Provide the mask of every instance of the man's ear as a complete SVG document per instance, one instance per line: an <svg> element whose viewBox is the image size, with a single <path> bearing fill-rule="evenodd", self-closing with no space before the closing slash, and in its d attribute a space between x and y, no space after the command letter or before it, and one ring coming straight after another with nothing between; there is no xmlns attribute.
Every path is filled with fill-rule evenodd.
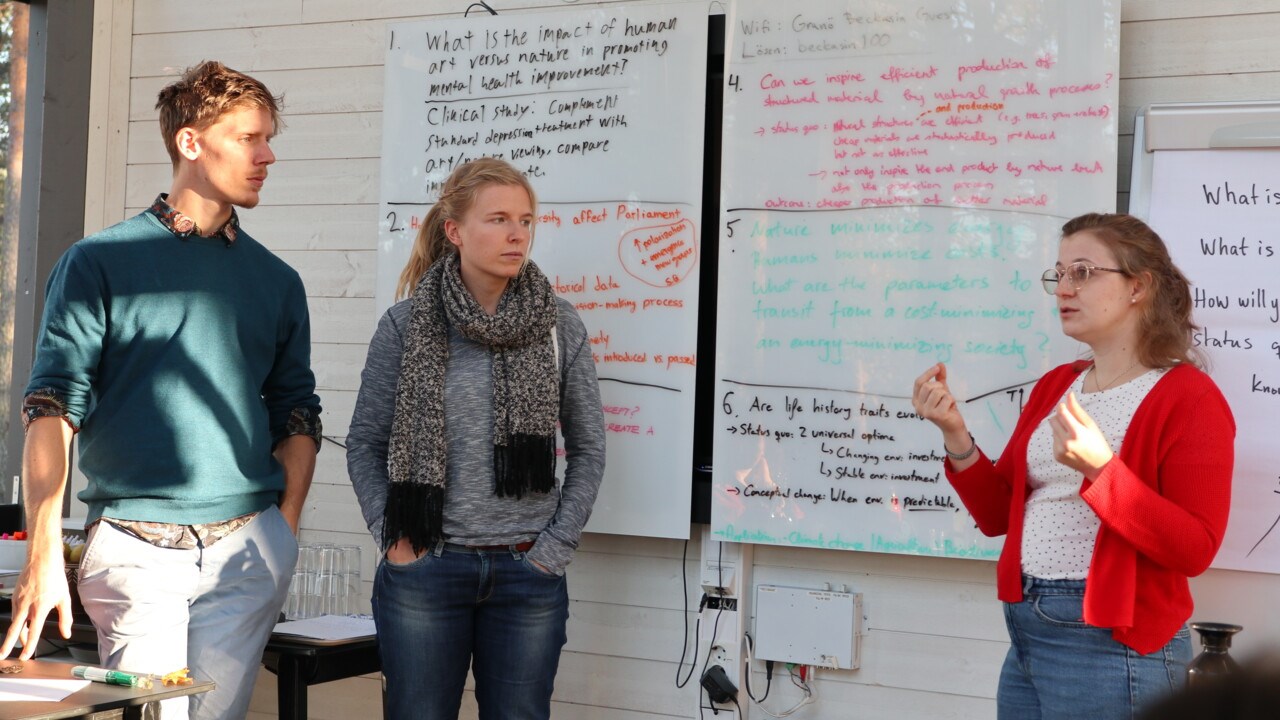
<svg viewBox="0 0 1280 720"><path fill-rule="evenodd" d="M179 154L183 157L189 160L194 161L201 155L202 149L199 133L194 129L189 127L183 127L176 133L176 147Z"/></svg>

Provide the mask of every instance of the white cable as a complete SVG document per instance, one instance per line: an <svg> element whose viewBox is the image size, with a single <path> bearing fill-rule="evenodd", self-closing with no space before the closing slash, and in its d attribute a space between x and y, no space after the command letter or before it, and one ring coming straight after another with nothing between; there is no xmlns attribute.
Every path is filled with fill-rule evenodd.
<svg viewBox="0 0 1280 720"><path fill-rule="evenodd" d="M753 666L753 656L752 654L753 640L750 633L744 633L744 640L743 644L745 648L747 661L745 667L744 684L747 690L749 700L754 702L752 695L751 684L750 680Z"/></svg>
<svg viewBox="0 0 1280 720"><path fill-rule="evenodd" d="M751 700L761 711L770 716L776 718L785 718L792 715L803 707L813 702L814 694L807 682L803 685L796 684L805 692L805 696L794 706L786 710L775 713L767 708L759 701ZM746 671L748 675L751 673L752 656L750 647L751 643L748 643L748 662ZM794 679L794 671L791 672ZM748 697L750 700L750 693Z"/></svg>

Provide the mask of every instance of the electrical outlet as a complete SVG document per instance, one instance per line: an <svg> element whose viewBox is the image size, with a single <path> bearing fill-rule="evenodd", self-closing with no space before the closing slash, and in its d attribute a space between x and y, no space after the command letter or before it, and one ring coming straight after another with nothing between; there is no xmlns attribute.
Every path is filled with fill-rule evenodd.
<svg viewBox="0 0 1280 720"><path fill-rule="evenodd" d="M731 649L732 646L721 638L719 643L711 647L708 655L709 659L708 666L718 666L722 667L727 677L735 684L740 682L740 666L741 658L738 653Z"/></svg>
<svg viewBox="0 0 1280 720"><path fill-rule="evenodd" d="M719 665L727 668L731 666L734 661L723 646L717 645L711 648L710 657L710 663L713 665Z"/></svg>

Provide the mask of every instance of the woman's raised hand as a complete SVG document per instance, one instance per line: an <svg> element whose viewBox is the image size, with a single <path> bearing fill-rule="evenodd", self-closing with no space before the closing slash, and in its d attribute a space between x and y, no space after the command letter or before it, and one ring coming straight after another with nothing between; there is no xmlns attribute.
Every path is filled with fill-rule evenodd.
<svg viewBox="0 0 1280 720"><path fill-rule="evenodd" d="M912 401L916 414L930 421L940 428L945 435L967 436L965 423L947 384L947 374L945 364L937 363L929 368L915 380Z"/></svg>
<svg viewBox="0 0 1280 720"><path fill-rule="evenodd" d="M1106 439L1094 421L1080 405L1073 392L1068 394L1066 402L1059 404L1055 412L1050 415L1049 421L1054 437L1054 456L1058 462L1082 473L1092 481L1115 455Z"/></svg>

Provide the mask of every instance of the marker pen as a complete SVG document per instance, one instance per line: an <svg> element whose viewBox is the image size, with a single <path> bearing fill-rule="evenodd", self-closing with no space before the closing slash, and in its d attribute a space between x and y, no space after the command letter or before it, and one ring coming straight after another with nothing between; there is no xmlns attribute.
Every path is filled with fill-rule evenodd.
<svg viewBox="0 0 1280 720"><path fill-rule="evenodd" d="M81 666L76 666L72 668L73 676L91 681L150 690L153 686L153 681L151 675L142 675L95 667Z"/></svg>

